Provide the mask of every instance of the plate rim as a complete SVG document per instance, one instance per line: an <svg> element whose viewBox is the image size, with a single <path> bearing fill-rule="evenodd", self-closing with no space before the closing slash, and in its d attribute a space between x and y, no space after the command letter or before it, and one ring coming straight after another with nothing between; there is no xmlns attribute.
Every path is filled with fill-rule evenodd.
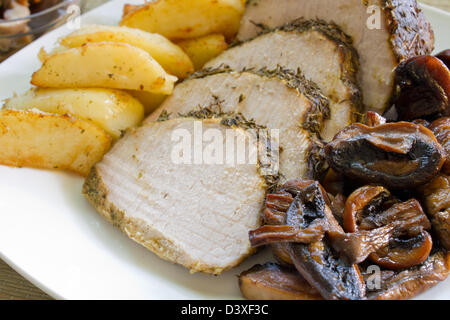
<svg viewBox="0 0 450 320"><path fill-rule="evenodd" d="M54 291L48 287L43 283L36 279L27 272L24 271L20 266L15 263L4 254L0 251L0 259L4 261L8 266L36 287L48 295L52 298L56 300L65 300L66 298L62 295ZM450 18L450 13L442 9L420 2L419 3L421 8L434 13L440 15L444 17ZM85 13L80 17L83 17L92 12L99 10L103 7L114 1L121 1L119 0L114 0L105 3ZM8 60L13 57L17 55L29 45L27 45L0 63L0 65ZM54 32L66 26L64 23L63 25L49 32L50 33Z"/></svg>
<svg viewBox="0 0 450 320"><path fill-rule="evenodd" d="M421 2L419 2L419 4L422 9L425 8L426 8L426 10L435 12L436 13L445 15L449 17L450 19L450 12L447 11L436 7L434 6L429 5Z"/></svg>

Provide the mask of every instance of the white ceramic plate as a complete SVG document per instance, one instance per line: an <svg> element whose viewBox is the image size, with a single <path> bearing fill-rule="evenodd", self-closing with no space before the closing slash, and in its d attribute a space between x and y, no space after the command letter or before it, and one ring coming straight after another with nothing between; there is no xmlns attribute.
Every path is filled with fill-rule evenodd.
<svg viewBox="0 0 450 320"><path fill-rule="evenodd" d="M102 219L81 195L82 178L65 173L28 169L17 169L0 166L0 257L26 278L55 298L68 299L241 299L236 276L257 262L267 261L263 254L249 259L242 265L218 277L201 274L191 275L185 268L162 261L144 248L130 240L118 230ZM41 47L51 48L60 36L71 31L65 25L41 38L0 64L0 99L8 98L15 92L22 92L28 88L31 74L41 66L36 56ZM450 45L450 15L442 11L425 7L425 13L433 25L437 40L437 50L441 50ZM83 16L82 23L117 24L120 18L124 1L112 1ZM423 294L420 298L431 299L450 299L450 279ZM139 1L125 1L143 3Z"/></svg>

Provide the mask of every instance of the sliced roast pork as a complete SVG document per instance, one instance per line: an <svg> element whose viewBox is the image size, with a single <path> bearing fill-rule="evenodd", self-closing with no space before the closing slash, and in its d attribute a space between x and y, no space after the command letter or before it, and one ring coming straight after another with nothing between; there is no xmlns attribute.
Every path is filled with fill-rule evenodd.
<svg viewBox="0 0 450 320"><path fill-rule="evenodd" d="M358 56L351 44L351 40L336 26L323 21L298 19L282 27L271 30L265 30L262 35L241 43L226 51L208 63L206 67L217 67L221 65L227 65L236 70L252 68L260 69L264 67L275 68L279 65L294 70L300 69L306 78L315 82L330 101L330 119L325 122L321 137L327 141L332 140L335 134L355 120L356 112L361 112L362 103L360 91L357 84Z"/></svg>
<svg viewBox="0 0 450 320"><path fill-rule="evenodd" d="M187 113L197 106L203 107L214 106L224 112L240 112L247 118L270 129L278 130L280 150L280 172L283 181L296 177L310 177L320 170L320 149L314 139L314 134L323 131L323 120L329 116L328 100L320 91L315 84L307 80L298 73L283 69L237 72L221 68L205 70L177 86L172 94L155 113L150 116L146 121L154 121L164 112L168 114L176 115L180 113Z"/></svg>
<svg viewBox="0 0 450 320"><path fill-rule="evenodd" d="M229 136L244 140L249 151L264 140L258 139L249 121L227 115L212 119L179 118L170 120L148 123L140 128L129 131L92 170L83 187L83 192L95 208L108 220L117 226L131 238L164 259L184 266L194 272L199 271L216 274L235 266L252 252L248 237L248 231L260 225L260 212L269 179L263 175L259 161L245 161L231 165L218 155L225 155ZM212 146L211 137L215 137L218 148L213 152L206 151ZM208 153L212 158L208 162Z"/></svg>
<svg viewBox="0 0 450 320"><path fill-rule="evenodd" d="M387 107L393 91L393 71L400 61L413 56L431 53L434 45L434 36L430 26L426 21L422 12L415 0L268 0L248 0L246 9L238 36L239 41L247 40L256 36L262 29L280 26L298 18L313 19L321 19L338 24L345 33L352 37L354 46L359 53L361 66L359 74L359 79L363 90L364 102L367 110L376 111L382 113ZM318 56L322 52L317 52Z"/></svg>

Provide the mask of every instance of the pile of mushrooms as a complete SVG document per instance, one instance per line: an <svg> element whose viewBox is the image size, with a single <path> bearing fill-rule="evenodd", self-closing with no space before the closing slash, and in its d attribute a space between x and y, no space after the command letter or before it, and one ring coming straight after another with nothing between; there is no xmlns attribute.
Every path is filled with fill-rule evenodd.
<svg viewBox="0 0 450 320"><path fill-rule="evenodd" d="M249 299L409 299L446 279L450 270L450 75L448 67L450 60L450 49L435 57L422 55L401 63L396 71L395 117L388 120L378 114L370 112L365 115L363 122L350 125L337 134L333 140L324 147L329 169L321 181L303 180L289 181L267 195L263 215L264 225L248 234L253 247L269 246L278 262L258 265L240 275L239 281L242 294ZM378 271L376 287L367 283L373 280L374 270Z"/></svg>

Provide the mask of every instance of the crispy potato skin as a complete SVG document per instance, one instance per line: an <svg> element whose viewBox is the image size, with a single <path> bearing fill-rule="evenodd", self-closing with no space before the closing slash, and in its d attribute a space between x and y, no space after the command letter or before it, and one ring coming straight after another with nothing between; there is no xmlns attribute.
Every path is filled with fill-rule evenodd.
<svg viewBox="0 0 450 320"><path fill-rule="evenodd" d="M145 116L150 114L158 108L164 101L168 96L169 95L160 94L156 94L148 92L142 91L127 91L128 93L136 99L141 102L141 103L144 107L145 112Z"/></svg>
<svg viewBox="0 0 450 320"><path fill-rule="evenodd" d="M125 9L126 14L119 25L141 29L145 31L158 33L172 40L178 39L189 39L201 37L213 33L220 33L225 35L228 40L232 39L236 35L240 25L240 20L244 11L244 5L242 0L160 0L147 3L133 10Z"/></svg>
<svg viewBox="0 0 450 320"><path fill-rule="evenodd" d="M125 43L139 48L149 53L168 73L176 76L181 79L185 78L194 71L194 66L187 54L178 46L163 36L158 34L145 32L141 30L132 28L113 26L91 25L82 28L60 39L60 45L71 48L79 47L87 43L106 42Z"/></svg>
<svg viewBox="0 0 450 320"><path fill-rule="evenodd" d="M209 61L216 57L228 48L228 45L225 38L222 34L214 34L194 39L182 40L177 43L184 51L189 56L193 63L196 71L200 69Z"/></svg>
<svg viewBox="0 0 450 320"><path fill-rule="evenodd" d="M77 119L67 115L61 115L47 114L31 111L3 110L0 113L0 164L16 167L30 167L48 169L59 169L68 170L84 176L88 174L90 169L96 162L100 161L111 145L111 138L106 132L90 122Z"/></svg>
<svg viewBox="0 0 450 320"><path fill-rule="evenodd" d="M88 43L80 47L59 51L48 56L40 69L33 74L31 82L34 86L49 88L107 88L146 91L155 93L170 94L173 90L177 78L168 74L147 52L139 48L123 43L102 42L98 43Z"/></svg>
<svg viewBox="0 0 450 320"><path fill-rule="evenodd" d="M47 113L62 114L70 114L80 119L90 121L102 128L114 139L118 139L124 131L131 127L135 127L141 123L144 117L144 108L142 104L131 95L121 90L92 88L90 89L55 89L33 88L21 96L16 96L5 101L5 108L19 110L29 110L35 108Z"/></svg>

